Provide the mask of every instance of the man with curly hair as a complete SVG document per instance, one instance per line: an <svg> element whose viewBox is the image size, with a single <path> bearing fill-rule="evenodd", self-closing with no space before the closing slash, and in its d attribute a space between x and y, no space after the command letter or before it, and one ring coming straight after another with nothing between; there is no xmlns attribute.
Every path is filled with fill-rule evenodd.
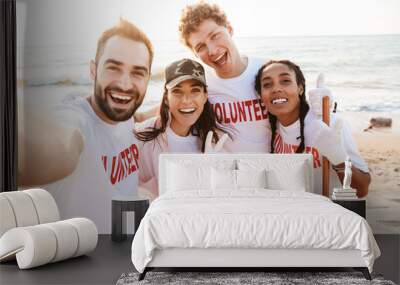
<svg viewBox="0 0 400 285"><path fill-rule="evenodd" d="M233 40L233 29L223 11L216 5L200 2L200 3L188 6L182 11L179 28L182 41L206 66L206 78L208 85L209 100L212 104L219 124L229 125L235 133L232 141L227 141L224 147L228 152L269 152L269 146L270 134L266 108L257 95L254 88L255 75L265 60L245 56L240 54Z"/></svg>

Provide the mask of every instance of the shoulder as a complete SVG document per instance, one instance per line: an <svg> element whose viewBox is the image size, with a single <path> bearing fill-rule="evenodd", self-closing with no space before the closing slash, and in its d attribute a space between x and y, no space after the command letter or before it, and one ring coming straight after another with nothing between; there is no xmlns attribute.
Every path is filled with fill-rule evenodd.
<svg viewBox="0 0 400 285"><path fill-rule="evenodd" d="M137 131L143 131L149 128L153 128L154 127L158 124L160 118L161 117L157 116L148 119L142 122L138 123L136 122L134 126L134 129Z"/></svg>
<svg viewBox="0 0 400 285"><path fill-rule="evenodd" d="M144 157L147 159L157 156L161 153L167 151L168 147L168 141L166 133L163 133L159 135L154 139L149 141L139 141L140 143L140 151L142 155L142 157Z"/></svg>
<svg viewBox="0 0 400 285"><path fill-rule="evenodd" d="M87 125L88 121L92 120L95 114L87 99L82 97L80 98L76 98L72 100L64 101L53 108L51 112L52 118L58 123L65 125L69 127L81 128Z"/></svg>
<svg viewBox="0 0 400 285"><path fill-rule="evenodd" d="M213 82L211 81L216 81L220 79L216 74L213 68L210 67L206 65L204 65L205 74L207 85L209 85L210 81Z"/></svg>
<svg viewBox="0 0 400 285"><path fill-rule="evenodd" d="M91 107L88 101L88 97L78 97L72 98L68 96L58 104L54 106L53 111L56 112L75 112L84 114L87 113L86 110L87 107Z"/></svg>
<svg viewBox="0 0 400 285"><path fill-rule="evenodd" d="M143 149L147 150L150 149L156 149L154 148L160 147L161 149L165 149L167 144L167 137L166 132L162 132L164 133L161 133L155 138L149 141L141 141L141 145ZM136 133L138 133L148 131L152 131L154 127L161 127L160 117L158 116L157 116L144 121L140 123L135 123L134 129Z"/></svg>

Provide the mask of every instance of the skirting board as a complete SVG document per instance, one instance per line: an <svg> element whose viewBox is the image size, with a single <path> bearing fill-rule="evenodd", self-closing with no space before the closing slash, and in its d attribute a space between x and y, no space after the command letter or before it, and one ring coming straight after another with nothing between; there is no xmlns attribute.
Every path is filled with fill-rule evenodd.
<svg viewBox="0 0 400 285"><path fill-rule="evenodd" d="M153 259L146 267L365 267L366 265L359 250L339 250L317 249L220 249L198 249L188 248L184 249L178 248L170 248L172 249L155 250Z"/></svg>

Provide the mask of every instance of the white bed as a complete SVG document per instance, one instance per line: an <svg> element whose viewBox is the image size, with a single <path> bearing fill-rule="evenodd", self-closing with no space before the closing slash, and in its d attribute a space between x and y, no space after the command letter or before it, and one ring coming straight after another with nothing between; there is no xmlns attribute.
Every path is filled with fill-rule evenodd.
<svg viewBox="0 0 400 285"><path fill-rule="evenodd" d="M141 279L149 268L160 267L346 267L364 268L364 275L368 278L373 266L374 260L381 254L369 226L362 217L332 202L328 198L312 193L312 156L304 154L295 155L255 154L168 154L160 156L159 181L160 197L153 202L137 230L132 246L132 261L137 270L142 273Z"/></svg>

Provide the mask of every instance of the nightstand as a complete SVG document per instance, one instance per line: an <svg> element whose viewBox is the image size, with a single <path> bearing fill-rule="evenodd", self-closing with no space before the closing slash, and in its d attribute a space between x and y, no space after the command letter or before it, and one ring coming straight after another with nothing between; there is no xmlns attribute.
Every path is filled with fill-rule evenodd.
<svg viewBox="0 0 400 285"><path fill-rule="evenodd" d="M128 229L126 224L133 221L127 221L127 214L130 213L130 214L134 213L134 225L129 225L134 227L134 231L136 232L142 219L144 216L149 206L149 200L140 198L131 198L119 197L117 198L113 198L112 203L112 241L124 241L127 237L127 233Z"/></svg>
<svg viewBox="0 0 400 285"><path fill-rule="evenodd" d="M349 200L336 200L332 199L333 202L338 204L345 208L354 212L358 214L364 218L366 218L366 201L365 199Z"/></svg>

